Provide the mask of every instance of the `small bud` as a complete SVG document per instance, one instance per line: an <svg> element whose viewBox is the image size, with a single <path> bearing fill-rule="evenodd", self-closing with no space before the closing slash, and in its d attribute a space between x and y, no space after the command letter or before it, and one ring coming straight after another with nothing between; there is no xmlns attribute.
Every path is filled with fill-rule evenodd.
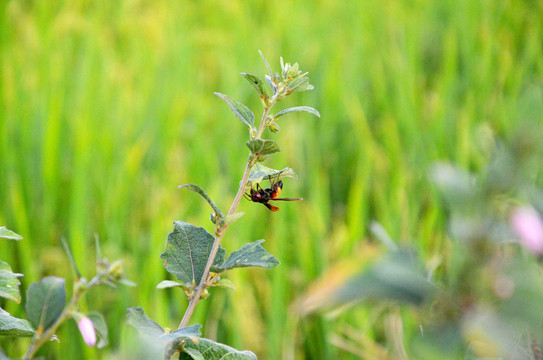
<svg viewBox="0 0 543 360"><path fill-rule="evenodd" d="M113 280L118 281L123 278L124 274L124 271L122 266L122 262L123 261L120 260L116 261L110 265L108 271L109 275Z"/></svg>
<svg viewBox="0 0 543 360"><path fill-rule="evenodd" d="M93 323L92 322L89 318L83 315L80 315L79 319L77 322L78 327L82 335L83 339L88 346L94 346L96 343L96 335Z"/></svg>
<svg viewBox="0 0 543 360"><path fill-rule="evenodd" d="M209 295L210 295L208 290L206 289L204 289L201 296L201 299L205 299L209 297Z"/></svg>
<svg viewBox="0 0 543 360"><path fill-rule="evenodd" d="M269 125L269 130L274 133L278 133L280 129L280 127L274 122Z"/></svg>
<svg viewBox="0 0 543 360"><path fill-rule="evenodd" d="M214 213L210 213L210 221L214 224L216 224L217 220L217 215Z"/></svg>
<svg viewBox="0 0 543 360"><path fill-rule="evenodd" d="M266 160L267 158L268 157L264 155L260 155L257 159L258 162L262 162Z"/></svg>
<svg viewBox="0 0 543 360"><path fill-rule="evenodd" d="M257 130L255 128L251 127L250 129L250 133L251 139L255 139L257 135Z"/></svg>

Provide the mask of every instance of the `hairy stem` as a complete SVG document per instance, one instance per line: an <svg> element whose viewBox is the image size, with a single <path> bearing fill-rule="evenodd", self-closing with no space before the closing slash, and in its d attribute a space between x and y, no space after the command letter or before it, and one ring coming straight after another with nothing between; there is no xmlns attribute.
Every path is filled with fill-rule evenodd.
<svg viewBox="0 0 543 360"><path fill-rule="evenodd" d="M202 293L205 288L211 267L215 259L218 250L226 229L229 225L225 225L216 231L214 243L201 278L195 291L189 302L187 309L178 327L180 329L187 326L201 297ZM251 169L255 165L257 160L256 157L250 155L237 193L227 215L232 215L236 210L246 189ZM275 96L271 99L270 106L264 110L257 134L255 139L259 139L263 133L269 112L277 100L277 96Z"/></svg>

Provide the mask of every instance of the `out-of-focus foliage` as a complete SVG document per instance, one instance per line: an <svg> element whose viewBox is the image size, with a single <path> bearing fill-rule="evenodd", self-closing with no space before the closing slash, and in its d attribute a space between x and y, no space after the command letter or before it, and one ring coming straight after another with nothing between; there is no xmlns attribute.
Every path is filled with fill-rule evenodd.
<svg viewBox="0 0 543 360"><path fill-rule="evenodd" d="M315 311L319 308L342 305L369 299L392 300L419 305L415 313L422 332L411 337L403 352L419 359L497 358L512 359L540 359L543 336L543 280L540 256L543 252L543 217L534 207L539 206L543 192L540 179L543 144L539 140L543 133L543 126L526 123L507 143L495 142L489 164L478 173L471 174L449 165L436 165L431 174L449 205L448 226L451 237L451 251L438 272L414 270L423 266L396 249L385 259L347 280L326 285L324 295L320 285L303 299L302 305Z"/></svg>
<svg viewBox="0 0 543 360"><path fill-rule="evenodd" d="M429 271L440 278L461 266L443 267L454 254L446 230L446 207L425 178L429 166L437 161L455 163L464 173L477 173L489 158L488 147L496 133L508 139L521 118L541 121L542 58L543 26L540 1L406 0L380 1L292 1L270 2L240 1L31 1L9 0L0 3L0 224L25 237L21 243L3 241L0 256L21 277L22 289L46 275L62 275L70 272L58 239L68 237L82 274L94 272L93 238L99 235L105 255L126 260L125 274L138 283L138 288L94 289L80 306L102 311L108 325L110 345L99 351L86 347L73 323L59 329L62 346L50 343L41 354L51 359L80 358L147 358L133 340L133 331L123 326L126 308L139 304L160 324L176 326L187 304L178 289L154 290L167 274L155 254L162 253L173 218L203 225L209 221L198 196L175 189L180 183L199 183L222 209L232 202L248 151L245 146L233 147L225 143L243 144L247 131L213 92L227 93L255 110L261 102L238 72L260 73L262 62L256 51L260 48L276 69L279 55L308 71L316 90L297 94L297 103L315 106L322 113L320 119L293 112L281 117L281 152L264 164L273 170L289 166L300 176L297 182L286 180L282 195L305 198L296 206L284 206L274 215L258 204L242 203L243 218L230 225L224 248L237 249L250 240L266 238L266 248L283 264L272 271L231 272L238 291L218 290L196 310L194 319L208 337L239 349L250 349L261 359L380 359L401 344L400 332L410 339L420 334L419 321L411 311L361 305L330 316L312 315L300 321L293 303L317 277L344 278L361 263L369 267L382 252L368 231L372 221L378 221L394 239L415 249ZM22 353L29 340L0 340L0 345L10 356ZM2 300L0 305L16 318L24 318L22 306ZM492 176L498 189L513 173L504 178Z"/></svg>

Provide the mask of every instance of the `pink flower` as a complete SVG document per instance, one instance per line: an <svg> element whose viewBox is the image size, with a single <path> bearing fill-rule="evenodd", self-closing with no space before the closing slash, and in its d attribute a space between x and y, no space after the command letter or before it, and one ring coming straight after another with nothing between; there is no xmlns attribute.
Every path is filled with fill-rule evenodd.
<svg viewBox="0 0 543 360"><path fill-rule="evenodd" d="M527 206L523 206L514 210L511 216L511 224L514 230L519 237L521 242L526 248L535 253L539 254L543 254L543 221L540 215L533 207Z"/></svg>
<svg viewBox="0 0 543 360"><path fill-rule="evenodd" d="M81 316L77 323L80 331L85 342L88 346L94 346L96 343L96 335L94 327L92 322L89 318L85 316Z"/></svg>

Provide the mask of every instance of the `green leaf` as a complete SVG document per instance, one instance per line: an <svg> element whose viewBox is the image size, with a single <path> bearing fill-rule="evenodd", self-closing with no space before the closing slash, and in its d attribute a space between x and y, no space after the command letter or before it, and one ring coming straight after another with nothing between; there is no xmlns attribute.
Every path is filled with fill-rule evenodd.
<svg viewBox="0 0 543 360"><path fill-rule="evenodd" d="M178 340L184 338L188 338L192 340L190 341L196 342L201 333L200 332L201 325L199 323L194 325L188 326L171 332L162 336L161 339L170 340Z"/></svg>
<svg viewBox="0 0 543 360"><path fill-rule="evenodd" d="M127 324L132 327L144 334L154 337L160 337L165 333L163 328L157 323L148 317L147 316L144 311L141 307L132 307L127 309L128 312L127 317Z"/></svg>
<svg viewBox="0 0 543 360"><path fill-rule="evenodd" d="M201 325L197 324L178 329L170 333L166 333L160 325L148 317L147 316L142 308L138 307L133 307L128 309L127 320L128 325L132 326L142 334L142 335L156 339L162 342L162 347L170 346L170 345L178 343L185 339L189 339L193 342L197 341L200 334L200 330Z"/></svg>
<svg viewBox="0 0 543 360"><path fill-rule="evenodd" d="M281 151L278 145L275 141L266 139L257 139L253 140L246 141L247 146L255 156L263 155L267 155L275 153Z"/></svg>
<svg viewBox="0 0 543 360"><path fill-rule="evenodd" d="M221 221L221 226L229 225L234 222L238 220L240 218L246 213L242 212L236 212L236 213L226 216L222 222Z"/></svg>
<svg viewBox="0 0 543 360"><path fill-rule="evenodd" d="M266 58L263 54L261 50L258 50L259 53L271 77L271 75L273 75L271 68L269 64L269 63Z"/></svg>
<svg viewBox="0 0 543 360"><path fill-rule="evenodd" d="M288 113L293 112L307 112L312 114L320 118L320 113L315 109L311 107L307 106L300 106L296 107L293 107L285 109L279 112L275 115L274 119L276 119Z"/></svg>
<svg viewBox="0 0 543 360"><path fill-rule="evenodd" d="M286 177L297 179L297 175L293 171L293 170L287 167L281 170L272 169L257 163L252 168L249 176L248 183L249 186L255 184L253 183L258 183L264 180L270 180L275 179L275 180Z"/></svg>
<svg viewBox="0 0 543 360"><path fill-rule="evenodd" d="M6 336L27 337L33 336L35 332L31 325L27 320L16 318L12 316L8 313L4 311L0 311L0 335Z"/></svg>
<svg viewBox="0 0 543 360"><path fill-rule="evenodd" d="M186 288L186 285L182 283L180 283L176 281L166 280L162 280L156 287L156 289L163 289L177 287Z"/></svg>
<svg viewBox="0 0 543 360"><path fill-rule="evenodd" d="M256 355L249 351L239 351L226 345L218 343L208 339L201 338L197 343L186 343L183 349L184 352L180 354L179 360L233 360L257 360Z"/></svg>
<svg viewBox="0 0 543 360"><path fill-rule="evenodd" d="M255 115L253 113L248 107L238 101L227 95L216 92L214 94L216 95L226 102L229 107L236 117L249 127L251 130L254 126Z"/></svg>
<svg viewBox="0 0 543 360"><path fill-rule="evenodd" d="M0 297L6 298L20 304L21 296L19 290L20 280L19 282L18 277L24 276L21 274L13 273L10 267L6 262L0 261Z"/></svg>
<svg viewBox="0 0 543 360"><path fill-rule="evenodd" d="M166 250L161 256L167 271L173 274L183 283L199 283L214 242L214 237L203 228L199 227L180 221L176 221L174 227L174 231L169 234ZM213 265L219 265L224 262L225 250L219 246Z"/></svg>
<svg viewBox="0 0 543 360"><path fill-rule="evenodd" d="M265 75L265 80L270 88L271 88L274 94L278 93L277 92L277 88L273 82L271 76L267 75Z"/></svg>
<svg viewBox="0 0 543 360"><path fill-rule="evenodd" d="M199 194L207 201L214 211L220 218L224 218L224 216L220 210L207 194L202 188L195 184L186 184L178 186L179 189L186 189L190 190Z"/></svg>
<svg viewBox="0 0 543 360"><path fill-rule="evenodd" d="M5 227L0 227L0 238L3 238L13 240L21 240L24 238L14 232L9 230Z"/></svg>
<svg viewBox="0 0 543 360"><path fill-rule="evenodd" d="M25 308L27 316L30 322L35 329L45 331L58 319L62 312L66 301L65 284L65 280L58 277L50 276L44 278L37 283L32 283L29 287L27 291Z"/></svg>
<svg viewBox="0 0 543 360"><path fill-rule="evenodd" d="M264 83L260 78L255 75L250 74L246 73L241 73L241 77L242 75L255 89L258 93L262 101L265 103L269 97L269 94L267 89L264 84Z"/></svg>
<svg viewBox="0 0 543 360"><path fill-rule="evenodd" d="M100 349L104 347L108 344L108 329L104 317L99 313L94 311L85 315L92 321L95 331L99 338L99 340L96 346Z"/></svg>
<svg viewBox="0 0 543 360"><path fill-rule="evenodd" d="M227 279L221 279L220 281L215 284L215 286L229 289L234 290L236 290L236 286L235 285L231 280Z"/></svg>
<svg viewBox="0 0 543 360"><path fill-rule="evenodd" d="M219 268L224 271L235 268L246 267L251 267L255 266L269 269L279 265L279 261L272 255L263 248L260 244L264 242L264 240L257 240L257 241L247 244L238 250L232 252L228 258Z"/></svg>
<svg viewBox="0 0 543 360"><path fill-rule="evenodd" d="M300 92L308 90L313 90L314 88L309 82L309 78L307 77L299 77L289 82L288 87L288 92L286 93L290 94L296 92Z"/></svg>

